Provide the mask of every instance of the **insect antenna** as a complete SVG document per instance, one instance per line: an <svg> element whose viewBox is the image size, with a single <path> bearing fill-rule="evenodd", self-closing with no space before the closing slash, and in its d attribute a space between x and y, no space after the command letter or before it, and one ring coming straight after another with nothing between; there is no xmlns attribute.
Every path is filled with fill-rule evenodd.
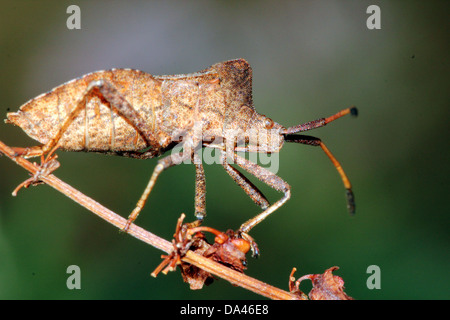
<svg viewBox="0 0 450 320"><path fill-rule="evenodd" d="M330 151L319 138L303 135L295 135L295 133L302 132L321 127L326 125L331 122L344 116L350 114L353 116L358 116L358 111L356 107L352 106L353 107L346 108L331 116L326 118L322 118L301 124L282 130L279 132L285 136L285 141L315 146L320 146L325 153L334 165L340 176L346 189L347 207L350 214L355 214L355 202L351 184L341 165Z"/></svg>
<svg viewBox="0 0 450 320"><path fill-rule="evenodd" d="M346 190L347 208L350 214L355 214L355 202L351 184L348 178L341 165L330 151L320 139L315 137L303 135L292 135L290 134L285 136L285 141L290 142L309 145L314 146L320 146L325 153L334 165L340 176Z"/></svg>
<svg viewBox="0 0 450 320"><path fill-rule="evenodd" d="M280 133L285 134L291 134L310 130L327 125L329 123L345 115L350 114L353 116L358 116L358 111L356 107L353 106L342 110L335 114L331 116L326 118L322 118L294 126L281 131Z"/></svg>

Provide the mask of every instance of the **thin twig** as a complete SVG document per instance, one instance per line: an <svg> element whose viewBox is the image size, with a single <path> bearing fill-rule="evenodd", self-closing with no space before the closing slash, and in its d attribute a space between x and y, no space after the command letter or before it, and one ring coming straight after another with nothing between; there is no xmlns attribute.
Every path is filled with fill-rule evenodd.
<svg viewBox="0 0 450 320"><path fill-rule="evenodd" d="M267 284L263 282L231 269L221 264L204 257L192 251L188 251L182 259L185 262L196 266L216 276L224 279L237 286L241 287L268 298L278 300L283 300L300 299L297 295ZM122 230L125 227L127 220L114 212L106 208L94 200L62 181L52 174L39 176L39 179L70 198L98 216ZM167 253L171 252L173 247L172 243L142 228L132 224L128 229L127 233L140 240ZM21 157L16 157L14 151L0 140L0 152L34 175L38 172L39 166Z"/></svg>

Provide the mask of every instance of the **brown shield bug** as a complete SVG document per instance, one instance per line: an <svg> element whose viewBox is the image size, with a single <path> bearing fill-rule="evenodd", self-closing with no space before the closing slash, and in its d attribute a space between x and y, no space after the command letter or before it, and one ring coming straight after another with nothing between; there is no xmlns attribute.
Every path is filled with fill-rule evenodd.
<svg viewBox="0 0 450 320"><path fill-rule="evenodd" d="M196 169L195 215L201 221L205 216L205 176L199 153L204 148L214 148L220 155L220 163L232 178L263 211L253 218L242 224L237 233L251 242L254 255L258 249L247 232L284 204L290 197L290 187L285 181L269 170L237 155L236 152L278 153L285 142L292 142L314 146L320 146L333 163L341 177L347 192L348 209L352 214L355 210L354 199L350 182L339 163L319 138L301 135L297 133L321 127L347 114L357 115L357 110L353 107L345 109L332 116L286 128L267 117L256 112L252 98L252 70L244 58L218 63L197 73L162 76L155 76L137 70L127 69L115 69L91 73L65 83L27 102L16 112L7 114L6 122L19 126L32 138L38 141L43 145L27 148L14 148L18 156L29 157L41 156L42 166L46 171L39 174L48 174L50 166L45 163L53 160L55 150L95 152L141 159L154 158L179 145L183 149L159 160L145 190L128 219L125 231L140 213L160 173L166 169L187 161L193 161ZM257 187L253 184L237 169L231 163L236 164L272 188L284 194L281 199L271 204ZM38 183L29 179L23 186Z"/></svg>

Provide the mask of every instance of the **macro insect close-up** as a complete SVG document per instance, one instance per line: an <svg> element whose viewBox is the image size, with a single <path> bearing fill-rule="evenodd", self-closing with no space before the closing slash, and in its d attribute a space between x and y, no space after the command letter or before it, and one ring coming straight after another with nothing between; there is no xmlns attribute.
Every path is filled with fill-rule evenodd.
<svg viewBox="0 0 450 320"><path fill-rule="evenodd" d="M298 304L271 304L270 300L309 300L448 299L448 211L448 106L448 1L369 2L359 1L130 1L3 1L0 13L0 299L121 299L172 300L168 313L198 315L203 311L200 300L211 300L216 310L228 311L220 301L226 299L240 300L229 314L264 312L278 315L299 313ZM262 305L249 303L252 299L262 299Z"/></svg>
<svg viewBox="0 0 450 320"><path fill-rule="evenodd" d="M70 81L25 103L17 112L8 113L6 122L19 126L31 137L43 145L27 148L15 147L15 155L26 158L41 156L41 170L47 174L54 170L49 168L56 150L95 152L140 159L146 159L159 156L178 145L183 149L159 160L147 185L135 208L130 215L124 231L135 221L142 209L161 172L175 165L192 160L196 169L195 215L198 220L203 220L206 215L205 201L206 191L205 175L199 150L203 148L215 148L220 154L220 163L231 177L263 211L240 226L238 234L250 242L253 254L258 256L259 252L256 244L248 234L251 229L284 204L290 197L290 185L269 170L237 155L237 151L270 153L279 152L284 142L290 142L321 147L337 169L346 190L348 211L353 214L355 210L353 191L349 180L338 161L319 138L296 134L321 127L347 114L357 115L356 107L347 108L327 118L322 118L286 128L264 115L258 114L253 105L252 94L252 69L245 59L237 59L216 64L197 73L162 76L154 76L137 70L127 69L117 69L95 72ZM272 188L284 194L280 200L271 204L258 188L253 184L237 169L230 164L237 165ZM17 193L20 187L39 182L37 178L28 180L13 192Z"/></svg>

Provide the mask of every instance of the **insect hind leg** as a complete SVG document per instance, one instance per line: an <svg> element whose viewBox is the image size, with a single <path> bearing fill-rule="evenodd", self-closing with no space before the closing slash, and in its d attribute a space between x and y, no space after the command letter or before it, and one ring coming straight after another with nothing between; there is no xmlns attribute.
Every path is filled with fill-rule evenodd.
<svg viewBox="0 0 450 320"><path fill-rule="evenodd" d="M22 187L27 188L31 185L35 186L42 183L41 178L42 176L46 176L50 174L58 168L59 168L60 164L56 159L58 155L53 155L54 150L48 154L45 159L42 147L21 148L19 147L10 147L15 152L14 156L27 158L32 157L41 156L41 163L39 166L39 168L32 177L19 184L12 193L13 196L16 196L18 192Z"/></svg>
<svg viewBox="0 0 450 320"><path fill-rule="evenodd" d="M159 150L160 144L154 136L150 127L133 107L119 92L114 85L105 80L100 79L90 82L81 96L76 100L76 104L64 121L54 137L49 140L45 145L26 148L17 147L13 149L17 155L26 158L41 156L41 163L39 173L32 179L27 180L16 188L15 193L22 187L27 187L38 183L38 177L43 174L48 174L56 169L59 165L52 164L52 160L56 161L53 153L58 149L60 140L69 127L79 115L82 110L86 108L86 104L89 99L96 96L103 100L109 108L117 110L118 114L130 123L144 140L148 146L152 146L153 150ZM49 168L53 168L50 172Z"/></svg>
<svg viewBox="0 0 450 320"><path fill-rule="evenodd" d="M44 154L43 147L44 146L34 146L32 147L25 147L27 148L19 147L10 147L14 152L14 156L17 157L29 158L41 156Z"/></svg>
<svg viewBox="0 0 450 320"><path fill-rule="evenodd" d="M98 97L106 102L105 106L106 106L117 111L119 115L128 121L144 140L147 144L155 149L159 148L160 144L154 136L150 127L128 101L120 93L115 87L116 86L105 80L101 79L90 82L82 95L78 99L75 106L64 121L58 131L57 134L42 147L45 154L56 147L64 134L82 110L86 108L86 103L92 97Z"/></svg>

